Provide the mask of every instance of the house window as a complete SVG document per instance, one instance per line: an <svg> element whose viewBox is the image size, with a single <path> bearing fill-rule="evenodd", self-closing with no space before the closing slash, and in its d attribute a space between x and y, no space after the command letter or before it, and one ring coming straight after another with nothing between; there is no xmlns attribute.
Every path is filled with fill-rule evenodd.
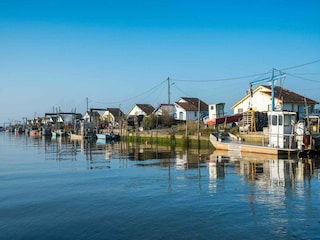
<svg viewBox="0 0 320 240"><path fill-rule="evenodd" d="M243 108L238 108L238 112L237 110L238 113L243 113Z"/></svg>
<svg viewBox="0 0 320 240"><path fill-rule="evenodd" d="M276 125L282 126L283 124L283 117L281 115L277 116L278 115L272 115L272 125L274 126L278 126Z"/></svg>
<svg viewBox="0 0 320 240"><path fill-rule="evenodd" d="M197 117L197 111L194 112L194 117Z"/></svg>
<svg viewBox="0 0 320 240"><path fill-rule="evenodd" d="M211 110L214 110L214 106L211 106Z"/></svg>
<svg viewBox="0 0 320 240"><path fill-rule="evenodd" d="M284 118L284 125L286 126L290 126L291 124L291 116L289 115L285 115Z"/></svg>
<svg viewBox="0 0 320 240"><path fill-rule="evenodd" d="M277 115L272 115L272 125L275 126L279 123L278 122L277 119L278 121Z"/></svg>

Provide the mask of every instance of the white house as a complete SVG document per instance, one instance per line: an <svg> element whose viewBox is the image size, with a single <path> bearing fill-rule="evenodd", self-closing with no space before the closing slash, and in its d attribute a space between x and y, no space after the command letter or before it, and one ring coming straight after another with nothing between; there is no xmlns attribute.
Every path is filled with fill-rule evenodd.
<svg viewBox="0 0 320 240"><path fill-rule="evenodd" d="M190 121L194 121L202 118L208 115L208 105L204 102L197 98L193 98L181 97L180 100L174 103L175 107L175 111L174 118L177 120ZM200 116L198 116L198 112L200 112Z"/></svg>
<svg viewBox="0 0 320 240"><path fill-rule="evenodd" d="M169 116L173 118L176 112L175 105L173 104L160 104L154 111L155 114L157 115L161 115L165 112L169 114Z"/></svg>
<svg viewBox="0 0 320 240"><path fill-rule="evenodd" d="M88 111L84 114L83 119L87 122L97 122L99 120L100 114L96 111Z"/></svg>
<svg viewBox="0 0 320 240"><path fill-rule="evenodd" d="M154 109L155 110L153 106L149 104L135 104L135 106L129 111L128 116L137 116L142 115L147 116L153 113Z"/></svg>
<svg viewBox="0 0 320 240"><path fill-rule="evenodd" d="M284 110L297 112L300 117L304 117L306 113L305 103L307 104L309 113L315 111L315 106L318 102L294 92L279 86L275 86L274 91L274 99L275 107L278 108L280 107ZM257 112L266 112L271 110L272 102L272 96L271 87L262 85L251 91L253 93L248 93L231 107L234 112L234 114L246 112L251 109Z"/></svg>
<svg viewBox="0 0 320 240"><path fill-rule="evenodd" d="M125 117L125 115L121 110L120 108L108 108L100 115L100 119L107 121L113 124L118 123L120 119Z"/></svg>

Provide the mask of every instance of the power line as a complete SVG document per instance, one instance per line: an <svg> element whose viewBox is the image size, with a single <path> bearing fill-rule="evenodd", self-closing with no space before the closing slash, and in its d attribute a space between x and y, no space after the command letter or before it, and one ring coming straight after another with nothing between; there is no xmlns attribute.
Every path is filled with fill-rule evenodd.
<svg viewBox="0 0 320 240"><path fill-rule="evenodd" d="M255 74L244 76L235 77L229 78L213 79L209 80L194 80L178 79L171 79L170 77L171 80L183 82L210 82L227 81L236 80L241 79L254 77L258 77L266 74L270 74L270 72L266 72L266 73Z"/></svg>
<svg viewBox="0 0 320 240"><path fill-rule="evenodd" d="M312 73L293 73L291 74L298 75L320 75L320 72L316 73L316 72Z"/></svg>
<svg viewBox="0 0 320 240"><path fill-rule="evenodd" d="M175 89L176 89L182 93L186 96L190 96L191 95L181 89L175 84L173 85Z"/></svg>
<svg viewBox="0 0 320 240"><path fill-rule="evenodd" d="M193 79L178 79L170 78L170 80L172 80L176 82L199 82L197 83L210 82L229 81L257 77L257 79L262 77L263 76L271 73L271 71L268 72L248 75L235 77L225 78L209 79L205 80ZM102 104L117 104L121 103L128 102L134 99L142 96L148 93L151 94L151 92L160 86L168 81L167 79L146 91L140 93L136 95L129 98L113 102L101 102L92 100L90 101ZM281 71L293 69L313 64L320 62L320 59L314 61L301 64L290 67L284 68L279 71ZM285 73L289 75L296 78L302 79L313 82L320 82L320 81L315 80L295 75L296 74ZM182 93L185 92L179 88L176 86L174 87ZM309 73L308 74L319 74L317 73ZM303 75L307 75L307 73L306 72L306 74Z"/></svg>
<svg viewBox="0 0 320 240"><path fill-rule="evenodd" d="M286 73L286 74L296 78L301 79L312 82L316 82L319 83L320 81L318 80L316 80L308 78L303 77L288 73Z"/></svg>
<svg viewBox="0 0 320 240"><path fill-rule="evenodd" d="M311 62L309 62L302 64L301 64L294 66L281 69L283 72L283 70L287 70L301 67L308 65L314 64L315 63L320 62L320 59L316 60Z"/></svg>
<svg viewBox="0 0 320 240"><path fill-rule="evenodd" d="M138 94L132 97L126 99L120 100L113 102L106 102L103 104L115 104L127 102L139 97L140 97L150 92L151 92L166 82L168 81L166 80L163 81L157 85L153 87L148 90Z"/></svg>
<svg viewBox="0 0 320 240"><path fill-rule="evenodd" d="M270 70L269 72L257 74L248 75L228 78L210 79L206 80L194 79L177 79L171 78L171 80L183 82L197 82L201 83L206 82L210 82L229 81L242 79L256 77L260 77L264 75L272 73L271 72ZM317 60L297 65L281 69L279 70L281 71L288 70L305 66L320 62L320 59Z"/></svg>

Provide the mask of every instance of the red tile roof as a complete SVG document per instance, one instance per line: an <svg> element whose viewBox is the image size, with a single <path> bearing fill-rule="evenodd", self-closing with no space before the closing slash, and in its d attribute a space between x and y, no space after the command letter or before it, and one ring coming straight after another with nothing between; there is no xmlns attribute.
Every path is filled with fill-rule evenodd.
<svg viewBox="0 0 320 240"><path fill-rule="evenodd" d="M274 97L282 100L284 102L282 103L287 103L304 104L304 98L306 98L307 103L310 104L318 104L318 102L312 99L308 98L305 97L299 94L284 88L279 86L275 86L274 91ZM264 93L271 96L271 87L269 86L264 86L265 88L269 88L270 90L270 92L266 92L266 90Z"/></svg>

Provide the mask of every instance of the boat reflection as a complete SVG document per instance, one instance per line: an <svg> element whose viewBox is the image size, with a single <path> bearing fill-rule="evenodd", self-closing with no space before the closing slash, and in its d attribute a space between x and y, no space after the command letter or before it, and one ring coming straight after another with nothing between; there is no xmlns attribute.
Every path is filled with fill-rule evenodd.
<svg viewBox="0 0 320 240"><path fill-rule="evenodd" d="M300 182L314 178L320 179L320 158L307 158L285 159L276 160L272 159L272 156L255 154L253 155L240 156L234 155L234 152L228 151L215 151L210 156L207 162L207 165L209 169L209 175L211 179L224 178L229 167L234 168L234 172L243 176L245 180L254 182L262 186L274 186L287 187L294 186Z"/></svg>

